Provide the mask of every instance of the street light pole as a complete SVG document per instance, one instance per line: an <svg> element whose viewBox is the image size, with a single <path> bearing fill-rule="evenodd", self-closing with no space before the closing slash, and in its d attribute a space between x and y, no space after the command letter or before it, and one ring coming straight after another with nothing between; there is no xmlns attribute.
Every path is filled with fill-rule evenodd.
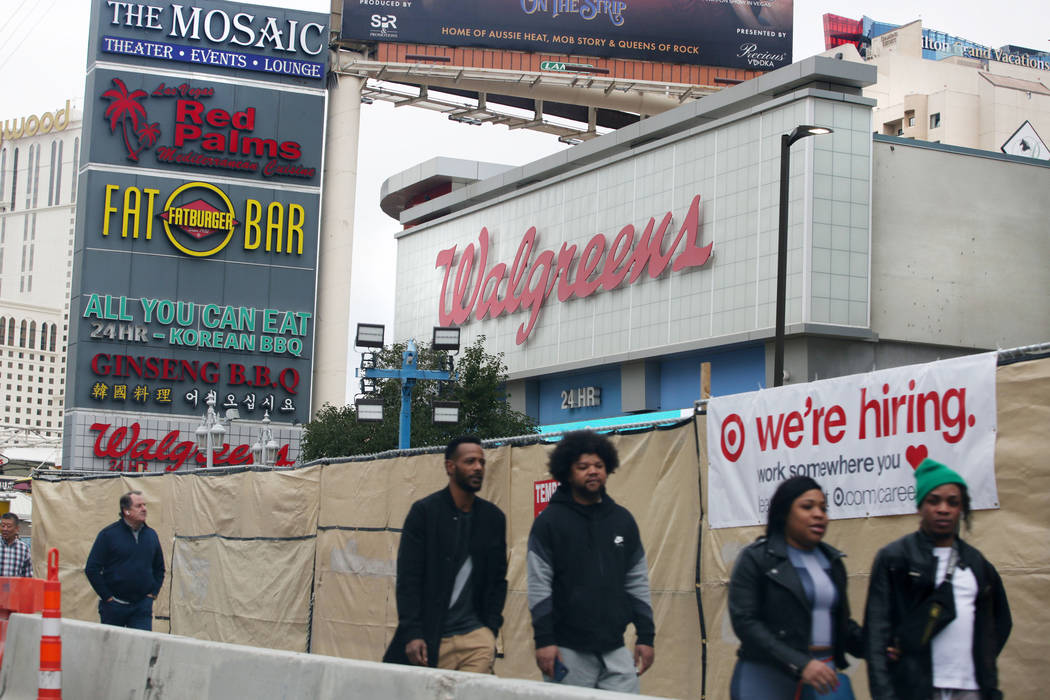
<svg viewBox="0 0 1050 700"><path fill-rule="evenodd" d="M412 396L415 383L420 379L443 381L455 381L457 377L451 361L445 370L418 370L418 353L415 339L409 339L402 354L402 364L400 369L380 369L373 366L361 366L358 376L368 379L399 379L401 383L401 402L399 428L399 449L410 449ZM431 347L437 349L459 351L459 332L457 328L434 328L434 341ZM359 324L358 340L355 346L382 347L382 326ZM382 421L381 400L358 399L358 420L374 421ZM379 411L369 410L369 418L362 419L361 406L367 406L371 409L379 403ZM365 326L364 332L373 334L362 343L362 326ZM443 402L450 406L454 402ZM449 422L446 418L438 422Z"/></svg>
<svg viewBox="0 0 1050 700"><path fill-rule="evenodd" d="M790 146L796 141L809 136L832 133L831 129L824 127L799 125L789 134L781 135L780 166L780 193L777 261L775 331L773 377L773 387L783 386L784 372L784 354L786 299L786 277L789 209Z"/></svg>
<svg viewBox="0 0 1050 700"><path fill-rule="evenodd" d="M206 469L214 466L214 451L224 444L225 430L215 408L215 396L207 396L207 411L202 417L202 421L195 431L199 450L205 451Z"/></svg>

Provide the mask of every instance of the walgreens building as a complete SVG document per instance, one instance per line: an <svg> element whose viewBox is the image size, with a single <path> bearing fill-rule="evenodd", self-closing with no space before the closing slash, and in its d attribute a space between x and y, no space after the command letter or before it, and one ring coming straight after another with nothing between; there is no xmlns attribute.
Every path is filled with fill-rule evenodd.
<svg viewBox="0 0 1050 700"><path fill-rule="evenodd" d="M1050 239L1045 235L1050 167L1042 161L872 134L872 101L860 93L876 79L875 67L816 56L521 167L510 168L438 158L392 177L384 185L384 207L407 227L398 236L396 338L428 338L433 326L458 325L466 343L483 334L488 351L505 353L511 403L545 425L691 408L701 394L701 364L711 363L711 394L724 395L772 385L782 135L803 124L829 127L833 133L801 139L791 147L787 267L785 384L1046 341L1050 334Z"/></svg>

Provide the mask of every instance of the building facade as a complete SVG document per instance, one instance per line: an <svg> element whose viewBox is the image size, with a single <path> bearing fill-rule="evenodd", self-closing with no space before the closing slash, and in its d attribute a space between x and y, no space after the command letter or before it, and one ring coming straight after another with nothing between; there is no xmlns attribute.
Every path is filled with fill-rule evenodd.
<svg viewBox="0 0 1050 700"><path fill-rule="evenodd" d="M881 23L866 17L859 21L825 14L825 32L828 54L841 54L845 59L865 62L878 68L877 81L863 92L876 100L873 123L877 133L1049 160L1050 154L1046 139L1050 139L1050 53L1016 46L990 47L923 26L920 19L902 26Z"/></svg>
<svg viewBox="0 0 1050 700"><path fill-rule="evenodd" d="M876 81L871 65L817 56L571 149L408 207L399 214L398 261L395 338L428 337L431 326L459 325L468 343L483 335L490 351L505 353L512 403L544 425L689 408L701 393L701 364L711 362L711 391L718 396L772 385L781 135L807 124L830 127L834 133L803 139L791 148L786 300L786 382L798 382L1043 341L1050 335L1050 276L1042 263L1050 249L1043 225L1050 207L1037 193L1050 185L1050 169L1040 161L873 134L873 100L862 93Z"/></svg>
<svg viewBox="0 0 1050 700"><path fill-rule="evenodd" d="M5 119L0 144L0 364L1 383L0 424L8 431L25 433L24 441L31 443L58 441L62 432L66 351L81 124L81 111L69 100L51 112Z"/></svg>

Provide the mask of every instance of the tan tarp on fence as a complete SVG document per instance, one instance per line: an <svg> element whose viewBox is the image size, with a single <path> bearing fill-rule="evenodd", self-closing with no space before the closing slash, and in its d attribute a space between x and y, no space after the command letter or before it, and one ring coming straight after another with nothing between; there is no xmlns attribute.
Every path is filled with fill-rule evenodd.
<svg viewBox="0 0 1050 700"><path fill-rule="evenodd" d="M39 576L47 547L60 548L64 616L97 621L96 600L82 572L95 532L116 518L118 496L130 488L144 491L149 505L149 521L163 541L170 574L155 608L156 628L180 634L282 649L307 650L318 653L379 660L397 622L393 591L398 532L411 503L446 483L440 454L308 467L292 471L126 476L75 481L35 480L33 554ZM998 435L996 464L1001 510L977 513L971 540L1003 573L1016 624L999 666L1005 692L1011 697L1037 697L1050 683L1050 669L1043 661L1050 589L1050 473L1044 456L1050 452L1050 359L1016 364L998 369ZM643 693L684 697L700 697L702 643L695 594L695 566L699 508L696 440L692 424L676 428L613 437L623 466L609 481L610 493L638 519L649 560L657 634L657 663L643 679ZM539 679L533 659L525 586L525 547L533 516L533 483L546 478L547 445L490 448L484 495L508 514L509 592L500 644L505 656L496 664L499 675ZM737 644L725 611L728 576L738 551L760 533L760 527L703 531L701 587L708 639L707 698L726 698ZM846 552L854 617L861 620L870 564L879 546L916 527L912 516L834 521L827 539ZM850 669L859 698L868 697L863 661ZM706 464L702 417L699 421L700 455Z"/></svg>

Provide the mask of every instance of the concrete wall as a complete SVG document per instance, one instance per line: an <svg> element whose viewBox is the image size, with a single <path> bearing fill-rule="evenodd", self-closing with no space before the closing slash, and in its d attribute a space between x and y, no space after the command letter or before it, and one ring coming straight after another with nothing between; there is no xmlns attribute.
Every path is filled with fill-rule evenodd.
<svg viewBox="0 0 1050 700"><path fill-rule="evenodd" d="M342 698L428 700L488 700L496 696L504 700L568 700L601 697L611 700L643 697L476 674L415 668L203 641L172 635L110 627L99 624L63 619L62 624L63 659L62 684L65 698L121 698L127 700L174 698L193 698L197 700L228 700L236 698L303 699ZM0 698L14 700L36 698L39 660L40 616L11 615L0 680Z"/></svg>
<svg viewBox="0 0 1050 700"><path fill-rule="evenodd" d="M947 148L917 142L879 138L874 145L871 286L871 329L881 340L986 349L1015 347L1046 341L1050 313L1050 239L1046 234L1046 221L1050 219L1050 167L1039 161L1028 162L986 153Z"/></svg>

